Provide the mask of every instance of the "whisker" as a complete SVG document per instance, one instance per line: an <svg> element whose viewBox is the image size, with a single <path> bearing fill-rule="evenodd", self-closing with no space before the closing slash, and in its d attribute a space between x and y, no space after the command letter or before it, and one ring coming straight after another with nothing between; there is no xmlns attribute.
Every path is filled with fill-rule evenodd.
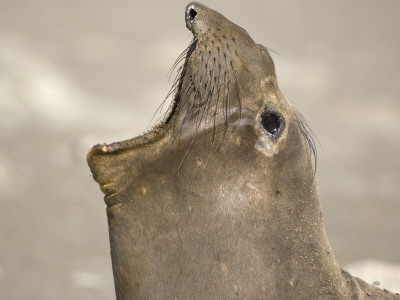
<svg viewBox="0 0 400 300"><path fill-rule="evenodd" d="M316 135L310 127L306 121L304 117L298 110L294 109L298 119L298 126L301 132L305 138L308 144L310 150L314 158L314 173L316 172L317 166L317 146L315 140L317 141L320 146L321 144L319 140Z"/></svg>

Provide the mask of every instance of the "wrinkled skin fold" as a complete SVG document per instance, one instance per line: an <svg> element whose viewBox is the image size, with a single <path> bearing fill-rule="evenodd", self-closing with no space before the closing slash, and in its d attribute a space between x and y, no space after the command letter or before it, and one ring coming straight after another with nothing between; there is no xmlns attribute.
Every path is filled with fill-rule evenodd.
<svg viewBox="0 0 400 300"><path fill-rule="evenodd" d="M372 286L340 269L326 236L318 194L313 159L314 143L305 123L279 90L274 64L266 48L255 43L244 29L236 25L217 12L199 3L190 3L185 10L186 25L193 34L193 41L179 59L183 63L171 92L174 100L163 122L144 135L128 140L111 144L96 145L88 152L88 164L106 199L112 261L117 299L400 299L395 295Z"/></svg>

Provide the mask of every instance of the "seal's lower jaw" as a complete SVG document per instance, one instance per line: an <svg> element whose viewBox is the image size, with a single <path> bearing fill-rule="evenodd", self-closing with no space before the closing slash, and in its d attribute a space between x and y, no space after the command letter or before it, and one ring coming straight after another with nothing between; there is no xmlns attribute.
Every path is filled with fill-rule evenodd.
<svg viewBox="0 0 400 300"><path fill-rule="evenodd" d="M149 132L145 134L131 139L109 144L97 144L90 149L87 155L87 161L93 175L93 179L99 184L102 191L105 195L105 202L109 208L118 202L118 192L125 189L126 182L126 178L135 175L134 169L142 159L147 159L147 156L158 155L159 147L158 141L164 137L168 127L167 125L163 126L160 125ZM146 152L150 147L153 151ZM149 157L149 160L154 159Z"/></svg>

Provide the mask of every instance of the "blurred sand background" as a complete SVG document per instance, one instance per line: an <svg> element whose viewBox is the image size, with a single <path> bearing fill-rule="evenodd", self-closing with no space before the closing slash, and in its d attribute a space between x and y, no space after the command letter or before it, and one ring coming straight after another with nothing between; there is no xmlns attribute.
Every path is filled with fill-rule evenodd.
<svg viewBox="0 0 400 300"><path fill-rule="evenodd" d="M86 153L93 144L130 138L145 131L154 112L169 90L168 73L177 56L190 42L191 34L185 27L184 16L185 1L179 1L31 0L0 0L0 299L113 299L114 295L105 206L99 187L92 179L85 160ZM369 0L337 1L288 0L280 1L202 1L246 29L256 41L277 51L279 55L272 53L281 88L289 99L304 115L320 140L317 172L326 225L331 244L340 263L369 281L379 280L382 287L400 291L400 2L396 0L375 1Z"/></svg>

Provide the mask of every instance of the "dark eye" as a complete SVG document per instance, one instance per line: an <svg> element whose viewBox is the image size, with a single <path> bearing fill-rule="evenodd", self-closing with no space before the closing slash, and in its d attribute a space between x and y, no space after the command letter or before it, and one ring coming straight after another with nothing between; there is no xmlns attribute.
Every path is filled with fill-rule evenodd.
<svg viewBox="0 0 400 300"><path fill-rule="evenodd" d="M271 134L271 135L275 135L278 131L281 125L281 119L279 115L273 112L264 112L261 116L261 123L265 130Z"/></svg>

